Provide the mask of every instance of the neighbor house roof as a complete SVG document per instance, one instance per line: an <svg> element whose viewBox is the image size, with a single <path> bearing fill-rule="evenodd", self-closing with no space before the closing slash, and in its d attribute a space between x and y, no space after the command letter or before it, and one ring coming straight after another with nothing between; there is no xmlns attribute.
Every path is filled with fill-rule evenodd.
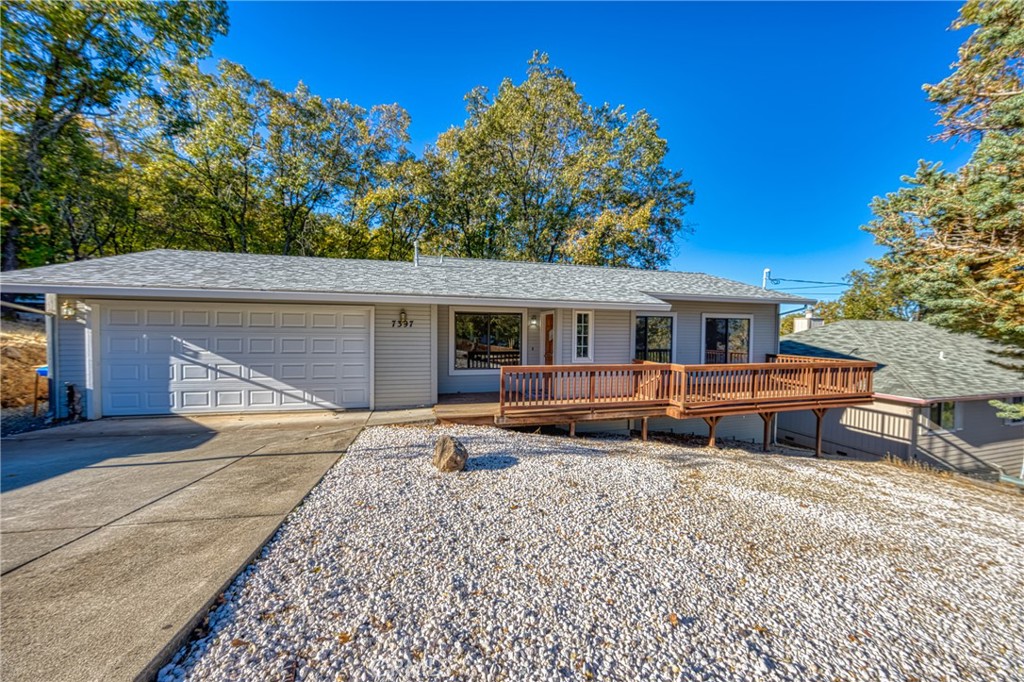
<svg viewBox="0 0 1024 682"><path fill-rule="evenodd" d="M814 301L705 274L604 267L432 257L420 257L419 262L341 259L168 250L156 250L2 273L0 282L7 291L77 295L185 298L246 298L268 300L345 300L456 303L528 303L553 306L571 304L602 307L666 309L670 300L697 300L800 304Z"/></svg>
<svg viewBox="0 0 1024 682"><path fill-rule="evenodd" d="M781 338L780 353L832 358L843 358L869 360L879 364L874 377L874 389L877 394L896 396L924 401L957 398L986 398L1024 394L1024 374L1013 366L1018 365L1002 353L1002 347L973 335L956 333L921 322L845 320L791 334Z"/></svg>

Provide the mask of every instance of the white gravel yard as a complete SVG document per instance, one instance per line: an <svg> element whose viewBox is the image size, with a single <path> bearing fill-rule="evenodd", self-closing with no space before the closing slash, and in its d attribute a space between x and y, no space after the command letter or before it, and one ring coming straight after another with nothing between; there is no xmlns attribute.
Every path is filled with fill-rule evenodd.
<svg viewBox="0 0 1024 682"><path fill-rule="evenodd" d="M366 430L226 594L226 602L211 614L209 634L186 645L161 672L160 680L612 679L719 680L1024 680L1024 497L891 465L726 449L715 451L633 440L540 436L485 428L378 427ZM458 436L470 451L467 472L441 475L430 464L434 439L443 432Z"/></svg>

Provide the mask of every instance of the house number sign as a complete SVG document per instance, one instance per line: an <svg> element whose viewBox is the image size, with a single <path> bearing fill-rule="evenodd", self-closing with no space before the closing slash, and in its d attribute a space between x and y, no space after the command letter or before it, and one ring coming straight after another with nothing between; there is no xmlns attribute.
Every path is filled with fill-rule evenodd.
<svg viewBox="0 0 1024 682"><path fill-rule="evenodd" d="M392 328L401 327L412 327L414 323L414 320L409 320L407 316L406 312L403 308L400 312L397 320L392 320Z"/></svg>

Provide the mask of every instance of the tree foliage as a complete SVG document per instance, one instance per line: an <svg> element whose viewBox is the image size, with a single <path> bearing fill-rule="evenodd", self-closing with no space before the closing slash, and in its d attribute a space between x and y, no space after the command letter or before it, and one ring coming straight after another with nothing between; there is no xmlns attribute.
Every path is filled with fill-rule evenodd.
<svg viewBox="0 0 1024 682"><path fill-rule="evenodd" d="M917 317L917 307L902 287L899 279L884 271L856 269L843 278L849 285L845 292L834 301L819 302L814 309L815 314L820 317L827 323L843 319L880 320L911 320Z"/></svg>
<svg viewBox="0 0 1024 682"><path fill-rule="evenodd" d="M32 0L11 0L0 5L0 23L4 36L2 51L3 120L2 161L4 169L3 269L17 268L21 252L36 252L52 238L48 233L61 228L45 221L60 211L47 200L54 188L50 183L73 182L76 174L99 182L97 156L84 153L83 142L91 137L88 127L113 114L124 100L151 90L155 71L168 62L190 63L207 54L214 37L227 31L226 2L190 1L150 2L139 0L37 2ZM83 168L67 168L71 176L56 178L68 159L85 163Z"/></svg>
<svg viewBox="0 0 1024 682"><path fill-rule="evenodd" d="M463 126L449 129L425 155L421 186L427 203L431 245L446 252L462 256L656 267L669 260L676 237L687 230L682 212L694 200L689 181L664 165L667 143L659 134L657 122L643 110L630 117L621 107L587 105L568 76L548 63L547 55L534 54L524 82L517 84L506 78L494 95L481 86L466 95L468 118Z"/></svg>
<svg viewBox="0 0 1024 682"><path fill-rule="evenodd" d="M671 256L675 239L687 231L682 214L693 197L689 183L664 164L667 147L655 120L642 110L630 117L621 107L587 105L569 77L535 54L523 83L505 80L494 96L483 86L467 94L468 121L444 133L418 159L407 149L409 116L398 104L364 107L315 95L303 83L286 92L224 60L214 69L200 68L196 61L226 25L222 3L125 3L113 19L89 2L56 4L12 3L4 7L5 53L11 64L3 76L13 95L8 107L14 113L0 138L3 157L4 237L13 264L30 265L159 247L366 258L408 258L417 239L430 251L464 256L658 267ZM53 130L39 123L60 120Z"/></svg>
<svg viewBox="0 0 1024 682"><path fill-rule="evenodd" d="M924 86L931 99L938 104L943 139L977 139L977 145L968 163L954 172L944 171L939 164L921 161L915 175L902 178L906 186L872 202L875 218L865 227L888 252L869 264L915 302L923 319L954 330L969 332L1024 348L1024 208L1024 0L997 2L970 1L963 7L954 29L977 23L977 27L961 48L954 72L939 84Z"/></svg>

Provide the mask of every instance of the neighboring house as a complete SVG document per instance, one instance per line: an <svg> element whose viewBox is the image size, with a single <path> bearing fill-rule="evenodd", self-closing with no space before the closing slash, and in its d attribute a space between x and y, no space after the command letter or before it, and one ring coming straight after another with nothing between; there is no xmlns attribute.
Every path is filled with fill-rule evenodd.
<svg viewBox="0 0 1024 682"><path fill-rule="evenodd" d="M794 333L781 339L781 353L836 359L864 359L879 363L874 378L875 403L835 410L826 416L823 431L824 450L833 453L891 454L909 460L923 460L936 466L969 473L1004 472L1007 476L1024 478L1024 421L1002 420L988 403L992 398L1014 403L1024 401L1024 376L1012 360L999 353L1001 347L972 335L954 333L922 322L846 320ZM779 440L808 444L814 433L814 421L801 412L780 414L777 433Z"/></svg>
<svg viewBox="0 0 1024 682"><path fill-rule="evenodd" d="M778 351L778 304L803 304L807 299L698 273L432 257L419 257L414 263L159 250L2 273L3 291L46 294L50 312L50 363L57 417L68 414L67 385L85 417L354 408L385 409L435 404L439 394L497 391L500 366L527 364L593 365L644 360L675 363L762 362ZM759 439L763 424L756 414L725 416L717 433L724 437ZM706 434L704 421L666 419L655 427Z"/></svg>

